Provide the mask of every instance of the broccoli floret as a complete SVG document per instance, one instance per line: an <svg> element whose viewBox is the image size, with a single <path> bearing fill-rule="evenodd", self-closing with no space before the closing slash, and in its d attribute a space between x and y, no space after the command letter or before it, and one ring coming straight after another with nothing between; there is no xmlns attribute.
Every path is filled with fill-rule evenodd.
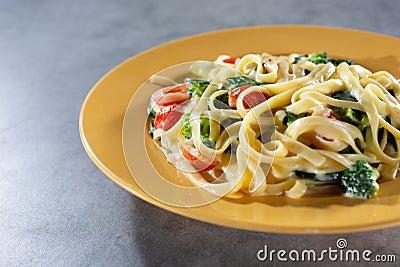
<svg viewBox="0 0 400 267"><path fill-rule="evenodd" d="M347 169L343 172L343 176L341 178L341 185L344 190L346 195L348 196L366 199L372 197L379 189L379 184L376 182L380 175L378 171L372 167L364 160L357 160L352 169Z"/></svg>
<svg viewBox="0 0 400 267"><path fill-rule="evenodd" d="M370 127L370 123L367 114L358 110L353 109L349 108L345 108L330 106L335 116L340 120L351 124L359 128L362 133L365 128Z"/></svg>
<svg viewBox="0 0 400 267"><path fill-rule="evenodd" d="M315 64L325 64L329 62L331 60L328 57L326 52L321 53L323 54L318 54L314 52L310 56L309 61Z"/></svg>
<svg viewBox="0 0 400 267"><path fill-rule="evenodd" d="M192 131L190 121L190 113L184 113L181 118L181 122L183 126L182 132L183 136L187 139L190 139L192 136Z"/></svg>
<svg viewBox="0 0 400 267"><path fill-rule="evenodd" d="M353 65L355 63L350 59L333 59L329 58L326 52L324 52L320 54L314 52L310 55L308 60L313 63L316 64L325 64L329 62L330 62L336 66L338 66L340 63L345 62L349 65Z"/></svg>
<svg viewBox="0 0 400 267"><path fill-rule="evenodd" d="M211 139L209 138L210 128L210 121L207 115L202 114L200 117L200 137L202 141L206 146L211 148L215 148L215 142ZM190 122L190 113L184 113L181 118L181 122L183 126L182 135L187 139L191 139L192 137L192 128Z"/></svg>
<svg viewBox="0 0 400 267"><path fill-rule="evenodd" d="M210 82L201 80L193 80L191 81L191 85L189 88L190 94L191 92L192 97L198 96L202 96L202 95L208 86L209 86Z"/></svg>

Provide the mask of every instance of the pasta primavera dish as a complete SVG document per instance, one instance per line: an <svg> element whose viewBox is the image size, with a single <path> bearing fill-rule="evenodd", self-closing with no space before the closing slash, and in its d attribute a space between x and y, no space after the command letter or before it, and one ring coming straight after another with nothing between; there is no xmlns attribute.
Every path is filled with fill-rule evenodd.
<svg viewBox="0 0 400 267"><path fill-rule="evenodd" d="M192 183L216 194L227 191L226 197L284 195L295 199L306 195L343 194L349 197L370 198L378 193L380 183L397 178L400 159L399 149L400 131L400 82L385 70L373 72L349 59L332 59L325 53L277 55L263 54L247 54L239 58L221 55L213 62L194 62L191 67L192 77L180 82L168 85L154 92L149 102L150 134L169 162L175 165Z"/></svg>

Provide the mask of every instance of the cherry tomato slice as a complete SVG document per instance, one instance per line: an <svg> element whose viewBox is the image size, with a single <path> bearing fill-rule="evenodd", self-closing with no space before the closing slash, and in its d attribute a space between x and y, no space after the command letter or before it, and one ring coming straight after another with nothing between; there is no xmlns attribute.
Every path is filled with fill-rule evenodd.
<svg viewBox="0 0 400 267"><path fill-rule="evenodd" d="M176 105L170 105L172 106L163 107L160 112L156 114L154 121L154 128L157 129L169 130L171 128L179 121L182 115L182 113L176 110Z"/></svg>
<svg viewBox="0 0 400 267"><path fill-rule="evenodd" d="M330 119L339 120L334 114L332 111L330 112L329 113L326 117Z"/></svg>
<svg viewBox="0 0 400 267"><path fill-rule="evenodd" d="M168 106L174 104L179 104L189 99L190 99L190 95L189 90L190 85L188 84L180 84L178 85L171 86L163 88L162 88L153 93L152 97L157 105L162 106Z"/></svg>
<svg viewBox="0 0 400 267"><path fill-rule="evenodd" d="M265 101L271 97L265 93L257 91L255 91L246 95L243 99L243 104L245 109L252 108ZM230 92L229 93L229 106L233 108L236 108L237 100L240 94L247 89L253 85L247 84L249 85L244 85L240 87L234 89Z"/></svg>
<svg viewBox="0 0 400 267"><path fill-rule="evenodd" d="M194 146L191 142L185 142L182 146L182 153L185 158L190 161L193 166L194 167L199 171L208 171L212 169L218 165L220 163L217 161L211 160L202 156L199 150L196 148Z"/></svg>
<svg viewBox="0 0 400 267"><path fill-rule="evenodd" d="M221 61L225 62L223 63L234 64L235 64L236 60L240 59L241 58L234 57L230 57Z"/></svg>

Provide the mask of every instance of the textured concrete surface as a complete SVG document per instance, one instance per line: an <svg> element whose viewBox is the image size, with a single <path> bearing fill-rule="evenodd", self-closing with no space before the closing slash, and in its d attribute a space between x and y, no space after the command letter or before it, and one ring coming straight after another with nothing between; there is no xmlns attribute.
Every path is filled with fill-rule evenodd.
<svg viewBox="0 0 400 267"><path fill-rule="evenodd" d="M291 1L287 0L273 1L190 1L66 0L12 1L0 0L0 220L0 266L26 265L39 266L62 266L93 265L97 266L188 265L198 266L257 265L256 252L266 244L275 249L318 249L334 246L338 237L345 237L353 249L369 249L375 253L396 254L400 262L400 227L362 233L312 236L260 233L226 228L196 221L172 214L144 202L120 188L97 169L84 152L78 133L78 116L82 102L93 84L112 68L132 56L152 47L174 39L202 32L241 26L272 24L302 24L325 25L366 30L400 37L400 2L391 0L377 1ZM326 262L341 267L345 262Z"/></svg>

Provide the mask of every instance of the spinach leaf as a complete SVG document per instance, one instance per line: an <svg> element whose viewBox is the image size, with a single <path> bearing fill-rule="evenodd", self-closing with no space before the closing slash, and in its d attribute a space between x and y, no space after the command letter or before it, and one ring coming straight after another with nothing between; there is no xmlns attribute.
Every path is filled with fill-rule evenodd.
<svg viewBox="0 0 400 267"><path fill-rule="evenodd" d="M345 62L349 65L354 65L354 61L351 59L345 59L347 60L341 59L330 59L330 61L333 65L338 66L340 63Z"/></svg>
<svg viewBox="0 0 400 267"><path fill-rule="evenodd" d="M229 97L228 93L225 93L220 95L215 98L214 103L215 107L219 109L231 109L229 105Z"/></svg>
<svg viewBox="0 0 400 267"><path fill-rule="evenodd" d="M328 173L318 174L318 175L315 173L310 173L302 171L296 170L295 173L296 176L300 178L307 179L315 181L324 181L322 182L330 181L334 181L338 180L342 177L343 173L343 171Z"/></svg>
<svg viewBox="0 0 400 267"><path fill-rule="evenodd" d="M310 114L306 112L304 113L296 114L287 110L285 110L286 115L284 119L283 120L283 124L288 125L289 125L295 121L296 120L305 117L309 115Z"/></svg>
<svg viewBox="0 0 400 267"><path fill-rule="evenodd" d="M228 83L228 87L227 88L231 90L242 86L245 85L258 85L269 84L265 82L258 82L246 76L235 76L237 77L227 78Z"/></svg>
<svg viewBox="0 0 400 267"><path fill-rule="evenodd" d="M355 153L354 149L349 145L343 149L339 151L339 154L351 154Z"/></svg>
<svg viewBox="0 0 400 267"><path fill-rule="evenodd" d="M295 64L303 60L308 59L308 54L303 54L305 55L301 55L297 57L295 57L293 64Z"/></svg>
<svg viewBox="0 0 400 267"><path fill-rule="evenodd" d="M359 101L355 98L355 97L351 95L350 91L346 91L340 90L342 91L337 91L332 94L331 97L339 100L343 100L355 102Z"/></svg>
<svg viewBox="0 0 400 267"><path fill-rule="evenodd" d="M395 150L397 153L398 149L395 137L394 136L391 132L387 131L387 142L392 145L394 150Z"/></svg>
<svg viewBox="0 0 400 267"><path fill-rule="evenodd" d="M148 133L152 138L155 130L154 123L154 117L152 117L150 123L150 125Z"/></svg>
<svg viewBox="0 0 400 267"><path fill-rule="evenodd" d="M349 145L343 149L337 153L341 154L352 154L356 153L354 149ZM361 146L361 142L357 137L355 140L355 143L358 149L363 152L363 147Z"/></svg>

